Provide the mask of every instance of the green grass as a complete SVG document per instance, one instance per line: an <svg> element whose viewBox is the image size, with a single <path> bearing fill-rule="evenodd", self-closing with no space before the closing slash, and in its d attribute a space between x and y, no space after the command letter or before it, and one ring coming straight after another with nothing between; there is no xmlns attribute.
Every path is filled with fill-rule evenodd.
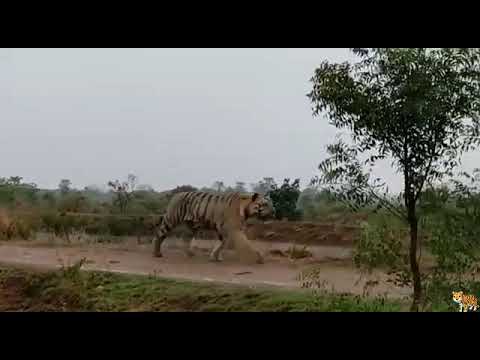
<svg viewBox="0 0 480 360"><path fill-rule="evenodd" d="M81 271L78 266L56 271L41 272L0 266L0 311L193 311L197 312L214 311L230 312L235 311L263 312L310 311L330 312L353 311L369 312L406 311L406 304L381 298L369 299L347 295L335 295L331 294L315 295L311 292L265 288L254 289L235 285L226 285L166 279L150 276L143 276Z"/></svg>

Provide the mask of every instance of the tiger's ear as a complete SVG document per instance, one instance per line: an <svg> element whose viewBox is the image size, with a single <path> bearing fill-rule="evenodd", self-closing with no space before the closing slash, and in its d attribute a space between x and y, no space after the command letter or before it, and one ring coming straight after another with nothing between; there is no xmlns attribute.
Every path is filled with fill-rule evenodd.
<svg viewBox="0 0 480 360"><path fill-rule="evenodd" d="M258 193L254 193L252 197L252 201L256 201L258 199L259 195Z"/></svg>

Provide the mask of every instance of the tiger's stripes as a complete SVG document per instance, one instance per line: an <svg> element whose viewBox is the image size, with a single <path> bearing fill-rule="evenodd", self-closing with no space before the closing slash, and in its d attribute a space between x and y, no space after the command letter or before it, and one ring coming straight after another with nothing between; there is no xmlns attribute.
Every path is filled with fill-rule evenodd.
<svg viewBox="0 0 480 360"><path fill-rule="evenodd" d="M155 234L153 250L155 257L162 257L161 245L170 232L178 225L183 224L187 225L194 235L199 228L215 230L219 240L209 256L212 261L220 261L219 255L224 246L227 237L234 238L231 240L240 240L256 254L258 263L263 263L263 258L259 252L252 247L245 234L245 221L252 216L264 218L272 215L274 211L272 204L262 196L258 194L224 193L196 192L184 192L175 194L171 200Z"/></svg>

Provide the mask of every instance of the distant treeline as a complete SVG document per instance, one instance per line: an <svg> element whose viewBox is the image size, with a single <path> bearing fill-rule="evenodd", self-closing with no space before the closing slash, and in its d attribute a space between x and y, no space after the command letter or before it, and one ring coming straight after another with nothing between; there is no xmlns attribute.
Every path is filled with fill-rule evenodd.
<svg viewBox="0 0 480 360"><path fill-rule="evenodd" d="M0 207L5 209L19 211L38 211L42 213L81 213L111 215L129 215L144 216L164 213L171 198L174 194L182 191L241 192L258 192L270 196L277 210L278 219L300 220L301 219L312 220L332 214L332 210L337 211L344 211L345 207L340 203L330 197L326 191L320 191L314 188L307 188L301 192L299 179L292 181L286 178L280 186L272 177L266 177L259 181L248 186L243 182L238 181L232 186L227 186L221 181L217 181L210 187L197 188L190 185L181 185L167 191L155 191L150 185L137 185L137 178L133 175L129 175L126 181L109 181L107 190L92 186L86 187L82 190L72 188L70 180L66 179L61 180L57 189L52 190L40 189L35 184L25 183L21 177L0 178Z"/></svg>

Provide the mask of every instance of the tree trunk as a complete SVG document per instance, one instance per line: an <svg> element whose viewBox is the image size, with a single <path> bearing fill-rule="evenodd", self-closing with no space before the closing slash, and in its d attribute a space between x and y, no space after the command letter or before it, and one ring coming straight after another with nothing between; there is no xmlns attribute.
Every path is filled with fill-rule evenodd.
<svg viewBox="0 0 480 360"><path fill-rule="evenodd" d="M408 212L412 215L409 216L410 234L410 247L409 251L410 259L410 266L413 279L413 301L410 310L415 312L417 311L421 300L422 294L422 288L419 267L417 260L418 234L418 220L415 213L415 209Z"/></svg>
<svg viewBox="0 0 480 360"><path fill-rule="evenodd" d="M412 185L412 179L413 177L410 171L407 161L404 171L405 197L404 196L407 213L407 220L410 227L410 241L409 254L410 268L413 280L413 300L411 306L410 311L417 312L419 307L422 295L422 287L419 266L417 260L418 234L418 220L416 212L416 202L417 200L414 189ZM405 159L409 159L408 152L407 139L404 146L405 154ZM416 191L421 191L421 188Z"/></svg>

